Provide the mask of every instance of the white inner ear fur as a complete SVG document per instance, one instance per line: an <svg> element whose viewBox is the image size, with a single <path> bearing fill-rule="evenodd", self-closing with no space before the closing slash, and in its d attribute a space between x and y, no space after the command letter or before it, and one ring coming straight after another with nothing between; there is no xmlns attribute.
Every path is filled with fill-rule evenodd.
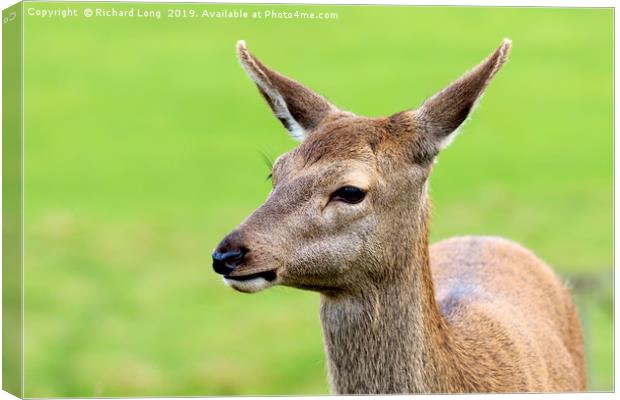
<svg viewBox="0 0 620 400"><path fill-rule="evenodd" d="M457 129L446 136L437 143L437 149L440 151L444 149L450 145L456 137L456 136L460 134L461 128L461 127L457 128Z"/></svg>
<svg viewBox="0 0 620 400"><path fill-rule="evenodd" d="M483 97L484 93L481 93L474 103L467 116L465 120L452 132L447 135L437 143L437 148L439 152L447 147L448 147L461 132L463 128L471 118L471 117L477 108L480 103L481 98Z"/></svg>
<svg viewBox="0 0 620 400"><path fill-rule="evenodd" d="M293 118L283 98L279 94L274 98L272 97L275 109L274 111L275 115L279 118L285 119L287 123L288 130L290 134L295 140L302 141L305 139L306 133L299 123ZM267 93L271 97L272 96L267 90L263 88Z"/></svg>
<svg viewBox="0 0 620 400"><path fill-rule="evenodd" d="M262 72L258 66L252 62L251 58L246 58L241 58L241 64L248 75L270 98L273 104L274 109L274 113L277 117L285 120L290 134L295 140L302 141L305 139L306 133L302 127L292 116L285 101L279 92L266 82L266 78L258 75ZM245 51L245 42L240 41L238 46Z"/></svg>

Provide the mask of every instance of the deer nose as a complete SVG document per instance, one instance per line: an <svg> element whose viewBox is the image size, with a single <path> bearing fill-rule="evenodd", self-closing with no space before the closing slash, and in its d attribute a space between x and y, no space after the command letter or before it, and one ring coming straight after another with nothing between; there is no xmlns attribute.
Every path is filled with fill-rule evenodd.
<svg viewBox="0 0 620 400"><path fill-rule="evenodd" d="M213 268L216 273L223 275L228 275L237 267L243 262L246 253L245 249L241 248L239 249L221 250L213 252L212 256L213 262Z"/></svg>

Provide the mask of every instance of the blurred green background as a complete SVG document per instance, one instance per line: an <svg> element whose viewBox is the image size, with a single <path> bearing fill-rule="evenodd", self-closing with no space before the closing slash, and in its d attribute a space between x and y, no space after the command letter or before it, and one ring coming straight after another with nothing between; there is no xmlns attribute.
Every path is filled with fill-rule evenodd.
<svg viewBox="0 0 620 400"><path fill-rule="evenodd" d="M320 394L328 392L318 312L319 295L280 287L254 295L243 295L226 288L210 268L210 253L220 239L263 201L270 187L261 151L273 158L295 146L239 66L233 48L239 38L267 64L322 93L340 107L363 115L385 115L415 106L480 61L506 37L513 38L513 54L456 142L441 155L430 182L434 208L431 241L463 234L496 234L519 241L551 264L573 286L585 330L590 390L613 390L612 254L613 72L613 11L609 9L471 8L342 6L75 4L29 2L25 6L25 396L30 397L262 394ZM334 20L298 20L166 18L168 10L292 10L339 13ZM28 16L28 8L52 10L73 7L81 14L85 8L161 10L161 19L99 17L49 18Z"/></svg>

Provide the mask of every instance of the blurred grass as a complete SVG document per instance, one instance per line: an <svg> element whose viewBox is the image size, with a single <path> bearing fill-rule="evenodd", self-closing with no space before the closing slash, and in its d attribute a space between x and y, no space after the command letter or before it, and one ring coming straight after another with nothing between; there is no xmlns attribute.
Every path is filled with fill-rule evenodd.
<svg viewBox="0 0 620 400"><path fill-rule="evenodd" d="M25 241L25 384L27 397L259 394L327 394L317 295L278 287L250 297L225 288L209 266L212 247L265 199L269 185L260 152L275 156L294 146L235 60L234 43L242 38L266 63L322 93L339 106L360 114L384 115L415 106L486 56L505 36L514 39L512 59L496 79L462 134L440 158L430 183L434 205L432 241L459 234L490 234L510 237L535 251L575 284L586 335L590 390L613 389L612 253L613 73L613 10L597 9L278 6L241 6L245 10L272 9L337 11L337 21L227 20L50 19L26 17L25 88ZM238 6L175 4L174 8L219 10ZM50 10L63 4L26 3ZM139 8L166 10L169 6L140 4ZM104 7L129 8L129 4L109 4ZM95 5L73 3L78 10Z"/></svg>

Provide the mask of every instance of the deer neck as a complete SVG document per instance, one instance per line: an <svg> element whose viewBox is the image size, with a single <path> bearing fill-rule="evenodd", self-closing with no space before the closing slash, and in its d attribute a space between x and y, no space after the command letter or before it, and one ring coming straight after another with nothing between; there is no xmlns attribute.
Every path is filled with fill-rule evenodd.
<svg viewBox="0 0 620 400"><path fill-rule="evenodd" d="M321 295L321 319L332 391L336 393L363 393L367 394L388 393L422 393L458 391L459 372L457 367L460 344L445 321L436 303L430 269L427 231L423 223L424 229L412 242L414 248L403 249L402 253L385 260L387 271L400 271L392 277L354 293L342 293L335 295Z"/></svg>

